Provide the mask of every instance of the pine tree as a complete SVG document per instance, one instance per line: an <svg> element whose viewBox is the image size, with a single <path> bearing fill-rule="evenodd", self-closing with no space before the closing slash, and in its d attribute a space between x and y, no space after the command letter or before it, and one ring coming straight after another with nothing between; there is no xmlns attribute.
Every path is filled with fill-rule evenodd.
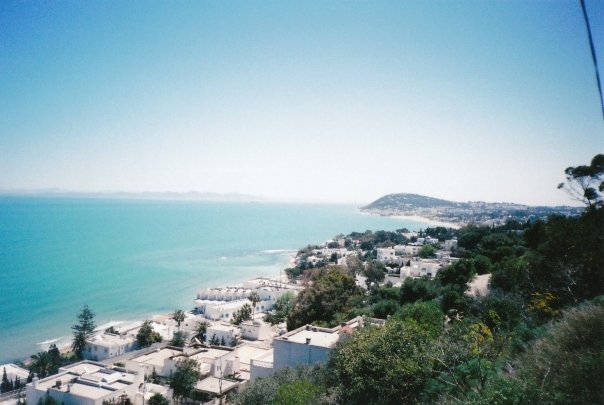
<svg viewBox="0 0 604 405"><path fill-rule="evenodd" d="M4 366L3 371L2 381L0 387L0 391L3 393L11 391L11 384L7 376L6 368Z"/></svg>
<svg viewBox="0 0 604 405"><path fill-rule="evenodd" d="M91 337L96 326L94 322L94 318L95 314L88 308L88 305L85 305L78 316L79 323L72 326L74 337L72 348L78 358L83 358L83 352L86 346L86 340Z"/></svg>

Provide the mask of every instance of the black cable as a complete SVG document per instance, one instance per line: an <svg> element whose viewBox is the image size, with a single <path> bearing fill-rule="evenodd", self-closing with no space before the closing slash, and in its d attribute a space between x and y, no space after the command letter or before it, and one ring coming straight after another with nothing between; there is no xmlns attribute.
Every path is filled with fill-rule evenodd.
<svg viewBox="0 0 604 405"><path fill-rule="evenodd" d="M602 96L602 89L599 74L599 72L596 55L594 46L588 17L584 0L580 0L580 2L582 9L587 29L592 58L595 70L597 85L599 93L603 119L604 119L604 99Z"/></svg>

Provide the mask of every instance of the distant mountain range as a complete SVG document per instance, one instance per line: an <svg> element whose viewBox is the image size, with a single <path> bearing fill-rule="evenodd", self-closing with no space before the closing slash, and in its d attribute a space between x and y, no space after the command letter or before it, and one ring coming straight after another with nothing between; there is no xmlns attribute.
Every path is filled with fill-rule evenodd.
<svg viewBox="0 0 604 405"><path fill-rule="evenodd" d="M217 193L190 191L191 192L125 192L119 191L97 192L76 192L57 189L45 189L41 190L0 190L0 196L14 196L35 197L58 198L95 198L118 199L162 200L191 201L268 201L270 200L263 197L237 193Z"/></svg>
<svg viewBox="0 0 604 405"><path fill-rule="evenodd" d="M510 218L521 220L544 218L551 214L572 215L578 215L584 210L580 207L558 206L554 207L542 206L529 206L520 204L503 202L504 203L470 202L456 202L410 193L399 193L384 196L366 206L361 207L361 211L376 214L389 216L396 215L408 216L413 215L420 216L435 220L463 224L472 222L490 224L503 223Z"/></svg>

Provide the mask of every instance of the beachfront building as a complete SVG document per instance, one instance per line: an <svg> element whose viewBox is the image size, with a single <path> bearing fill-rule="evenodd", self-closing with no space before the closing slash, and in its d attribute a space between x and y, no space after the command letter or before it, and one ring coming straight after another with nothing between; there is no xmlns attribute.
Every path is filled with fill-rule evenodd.
<svg viewBox="0 0 604 405"><path fill-rule="evenodd" d="M143 374L129 371L123 368L107 368L104 364L88 361L84 361L58 369L59 373L40 380L36 378L26 386L27 402L34 405L48 396L53 398L57 403L67 405L102 405L104 401L119 401L126 398L135 403L142 403Z"/></svg>
<svg viewBox="0 0 604 405"><path fill-rule="evenodd" d="M271 310L274 304L279 297L288 292L292 292L295 294L303 288L300 286L263 278L257 278L246 282L243 286L215 288L204 288L199 290L195 302L196 311L207 319L215 321L223 320L226 321L232 318L233 314L245 304L251 305L251 303L247 298L252 292L256 292L259 296L260 300L256 305L255 312L259 313Z"/></svg>
<svg viewBox="0 0 604 405"><path fill-rule="evenodd" d="M228 323L215 323L207 327L206 334L206 342L209 342L214 336L218 342L224 342L225 345L230 345L233 340L237 340L241 334L240 329L236 326L232 324Z"/></svg>
<svg viewBox="0 0 604 405"><path fill-rule="evenodd" d="M357 317L334 328L327 328L308 325L296 329L274 339L272 353L264 353L260 356L251 360L250 365L251 380L263 376L269 375L284 367L294 367L300 364L326 363L331 351L338 341L347 337L360 327L368 323L380 326L384 324L385 320L361 317Z"/></svg>
<svg viewBox="0 0 604 405"><path fill-rule="evenodd" d="M237 348L223 347L206 347L189 352L185 350L179 355L171 358L167 361L175 371L177 363L185 359L190 359L194 360L199 364L202 375L218 378L223 378L229 375L236 374L239 370L239 360Z"/></svg>
<svg viewBox="0 0 604 405"><path fill-rule="evenodd" d="M105 333L99 333L86 340L86 346L82 354L85 359L89 360L100 361L122 355L138 348L138 343L135 335L128 333L117 334L104 332Z"/></svg>
<svg viewBox="0 0 604 405"><path fill-rule="evenodd" d="M148 375L155 371L160 377L170 377L176 371L176 367L179 362L185 359L192 359L198 362L203 376L211 375L216 377L228 375L236 373L239 369L238 353L237 348L225 347L200 347L195 348L191 347L179 348L169 346L138 356L126 361L126 368L134 370L143 369L145 374Z"/></svg>
<svg viewBox="0 0 604 405"><path fill-rule="evenodd" d="M166 361L172 358L180 355L184 352L182 348L164 347L132 358L125 362L125 366L127 369L136 370L142 369L146 375L151 374L154 369L158 376L165 377L170 377L173 371L173 363Z"/></svg>

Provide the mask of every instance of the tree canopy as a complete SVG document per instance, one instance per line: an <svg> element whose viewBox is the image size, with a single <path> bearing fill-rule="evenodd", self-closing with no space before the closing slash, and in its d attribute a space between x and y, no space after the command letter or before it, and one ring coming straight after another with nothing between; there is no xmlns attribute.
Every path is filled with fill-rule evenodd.
<svg viewBox="0 0 604 405"><path fill-rule="evenodd" d="M89 309L88 305L84 305L84 306L78 315L78 323L72 326L73 334L74 338L72 344L72 348L74 352L79 358L83 358L83 352L86 347L86 340L91 337L96 326L94 322L94 318L95 314Z"/></svg>
<svg viewBox="0 0 604 405"><path fill-rule="evenodd" d="M185 398L190 396L197 382L201 376L199 365L194 359L187 358L178 362L175 370L170 381L170 387L173 391L173 396L176 402L182 401Z"/></svg>
<svg viewBox="0 0 604 405"><path fill-rule="evenodd" d="M340 267L334 266L322 269L314 283L299 293L295 300L287 320L288 331L308 323L321 322L327 324L334 322L337 312L346 312L351 308L350 300L357 296L362 295L354 277L348 272Z"/></svg>

